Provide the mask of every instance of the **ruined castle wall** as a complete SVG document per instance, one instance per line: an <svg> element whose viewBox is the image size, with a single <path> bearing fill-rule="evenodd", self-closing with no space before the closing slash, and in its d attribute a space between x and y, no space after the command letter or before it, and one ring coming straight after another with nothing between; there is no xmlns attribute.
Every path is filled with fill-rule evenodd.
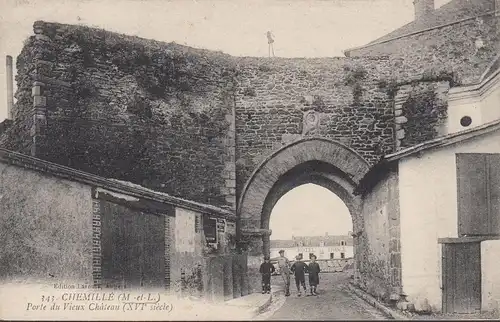
<svg viewBox="0 0 500 322"><path fill-rule="evenodd" d="M450 82L436 80L402 85L398 89L394 104L396 140L396 150L410 147L446 134L446 123L448 115L448 94L450 87Z"/></svg>
<svg viewBox="0 0 500 322"><path fill-rule="evenodd" d="M459 83L468 84L476 82L500 50L500 16L491 14L453 24L393 40L356 49L350 50L350 56L370 56L389 55L395 58L402 58L423 69L432 67L437 69L441 68L454 72Z"/></svg>
<svg viewBox="0 0 500 322"><path fill-rule="evenodd" d="M19 58L18 101L15 107L16 121L0 139L2 146L102 176L129 181L177 196L201 202L235 209L237 195L261 161L277 149L299 138L317 136L339 141L357 152L371 164L376 163L381 156L403 146L419 143L435 136L444 116L440 104L437 112L413 113L409 106L421 106L420 99L439 99L420 82L436 84L443 78L453 80L453 72L446 74L434 67L429 70L413 62L399 58L373 57L300 59L232 57L219 53L121 35L98 29L41 22L35 22L34 36L28 39ZM304 122L304 115L314 110L319 121L316 127ZM418 126L429 123L429 117L436 117L431 123L434 127L425 135L418 135ZM414 100L405 106L394 106L397 94L400 101Z"/></svg>
<svg viewBox="0 0 500 322"><path fill-rule="evenodd" d="M190 49L178 45L161 43L84 27L37 22L34 26L35 35L29 39L18 60L24 62L24 69L20 70L16 116L33 110L33 98L39 101L38 122L25 141L36 142L35 156L102 176L129 181L177 196L219 206L235 207L234 184L226 165L233 159L234 144L228 139L235 135L231 127L232 107L232 88L231 65L225 55ZM19 143L16 150L24 150Z"/></svg>
<svg viewBox="0 0 500 322"><path fill-rule="evenodd" d="M395 169L373 188L373 190L363 198L363 216L365 224L363 233L358 238L366 247L365 261L361 261L359 269L360 273L360 280L357 281L361 287L371 294L388 302L392 295L399 295L401 287L401 262L400 239L400 222L399 207L398 178L397 170Z"/></svg>
<svg viewBox="0 0 500 322"><path fill-rule="evenodd" d="M239 61L238 68L238 90L236 94L236 150L237 186L239 192L255 168L270 154L285 145L303 137L317 136L338 141L355 150L371 164L375 163L381 155L393 151L393 112L392 99L386 90L377 86L380 79L387 77L390 64L385 58L370 59L348 59L344 58L318 59L273 59L269 60L246 58ZM319 118L318 127L310 127L304 120L304 114L314 110Z"/></svg>
<svg viewBox="0 0 500 322"><path fill-rule="evenodd" d="M33 125L34 103L32 92L33 76L36 72L36 67L35 63L39 54L37 51L30 50L35 44L34 38L26 39L25 46L22 50L16 61L17 75L16 74L17 88L16 97L17 101L13 113L13 124L6 128L5 132L0 134L0 146L12 150L18 151L27 154L31 153L32 142L30 134Z"/></svg>

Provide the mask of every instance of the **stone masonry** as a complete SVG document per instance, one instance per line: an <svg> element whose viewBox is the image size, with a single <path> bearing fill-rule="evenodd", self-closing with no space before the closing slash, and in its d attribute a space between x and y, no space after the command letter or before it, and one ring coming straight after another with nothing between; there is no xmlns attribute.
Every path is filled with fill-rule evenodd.
<svg viewBox="0 0 500 322"><path fill-rule="evenodd" d="M269 238L268 215L274 199L291 187L294 178L304 183L316 182L339 194L350 208L356 227L357 263L363 265L361 281L379 281L374 288L392 298L400 285L399 218L379 217L374 223L386 226L386 245L374 239L377 234L366 231L362 199L354 194L359 178L385 154L434 138L440 134L446 117L446 101L449 88L473 80L479 70L484 67L494 50L493 20L485 16L481 23L471 20L460 26L464 36L482 37L485 46L474 51L466 50L467 64L457 64L459 57L447 43L454 41L436 32L434 47L416 48L414 43L408 45L412 54L384 56L372 46L366 57L298 59L235 57L215 52L117 34L99 29L38 21L34 23L34 35L27 40L17 60L17 102L14 108L14 122L0 134L0 146L105 177L128 181L183 198L230 209L238 215L238 239L248 236L254 257L249 258L249 267L258 262ZM439 32L455 30L445 27Z"/></svg>
<svg viewBox="0 0 500 322"><path fill-rule="evenodd" d="M500 25L499 6L494 4L496 0L477 0L473 1L453 0L436 11L435 16L430 18L439 19L429 28L425 22L419 27L413 23L403 26L397 35L387 35L364 46L347 50L346 55L353 57L365 57L387 55L394 59L402 58L423 69L431 66L440 67L448 71L453 71L458 82L464 84L469 84L477 82L490 63L500 50ZM416 26L405 32L405 27Z"/></svg>
<svg viewBox="0 0 500 322"><path fill-rule="evenodd" d="M277 59L238 58L218 53L121 35L97 29L36 21L34 28L35 36L30 37L17 60L18 100L14 110L15 122L0 137L1 146L100 175L133 182L178 196L235 210L239 192L259 162L276 149L301 137L324 137L341 142L359 153L371 164L395 149L394 115L392 87L419 81L422 71L401 59L373 58ZM317 124L310 129L304 119L314 114ZM435 80L441 75L432 70Z"/></svg>

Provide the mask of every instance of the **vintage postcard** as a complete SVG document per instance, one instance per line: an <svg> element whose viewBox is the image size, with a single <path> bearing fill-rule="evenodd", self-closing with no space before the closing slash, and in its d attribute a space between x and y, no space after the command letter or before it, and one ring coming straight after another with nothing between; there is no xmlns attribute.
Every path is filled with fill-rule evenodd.
<svg viewBox="0 0 500 322"><path fill-rule="evenodd" d="M340 320L499 319L500 275L496 266L500 252L500 0L5 0L0 3L0 169L0 318L6 320Z"/></svg>

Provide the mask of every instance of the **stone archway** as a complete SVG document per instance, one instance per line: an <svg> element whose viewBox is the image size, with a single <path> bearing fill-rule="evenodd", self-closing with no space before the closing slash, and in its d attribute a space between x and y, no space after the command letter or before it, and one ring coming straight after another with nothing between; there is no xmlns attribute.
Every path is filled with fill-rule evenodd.
<svg viewBox="0 0 500 322"><path fill-rule="evenodd" d="M294 142L280 149L269 156L256 168L243 188L238 205L238 240L245 242L249 256L248 263L250 285L260 285L260 281L251 281L258 278L258 268L264 254L269 254L269 220L272 209L278 200L286 193L296 187L306 183L313 183L325 187L341 198L350 211L353 221L353 230L355 234L363 229L363 220L361 214L362 201L359 196L354 195L354 190L360 180L369 169L369 164L357 153L339 142L320 138L311 138ZM359 260L358 251L365 246L355 239L354 244L355 271Z"/></svg>

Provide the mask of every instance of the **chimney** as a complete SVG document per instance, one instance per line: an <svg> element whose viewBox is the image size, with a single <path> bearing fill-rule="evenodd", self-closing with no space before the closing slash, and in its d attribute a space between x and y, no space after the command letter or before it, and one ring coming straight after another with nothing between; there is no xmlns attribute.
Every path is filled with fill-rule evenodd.
<svg viewBox="0 0 500 322"><path fill-rule="evenodd" d="M413 1L415 12L415 20L420 20L433 13L435 7L434 2L434 0L415 0Z"/></svg>
<svg viewBox="0 0 500 322"><path fill-rule="evenodd" d="M6 64L7 86L7 119L12 120L13 118L13 108L14 104L13 87L13 61L12 56L8 55L6 57Z"/></svg>

